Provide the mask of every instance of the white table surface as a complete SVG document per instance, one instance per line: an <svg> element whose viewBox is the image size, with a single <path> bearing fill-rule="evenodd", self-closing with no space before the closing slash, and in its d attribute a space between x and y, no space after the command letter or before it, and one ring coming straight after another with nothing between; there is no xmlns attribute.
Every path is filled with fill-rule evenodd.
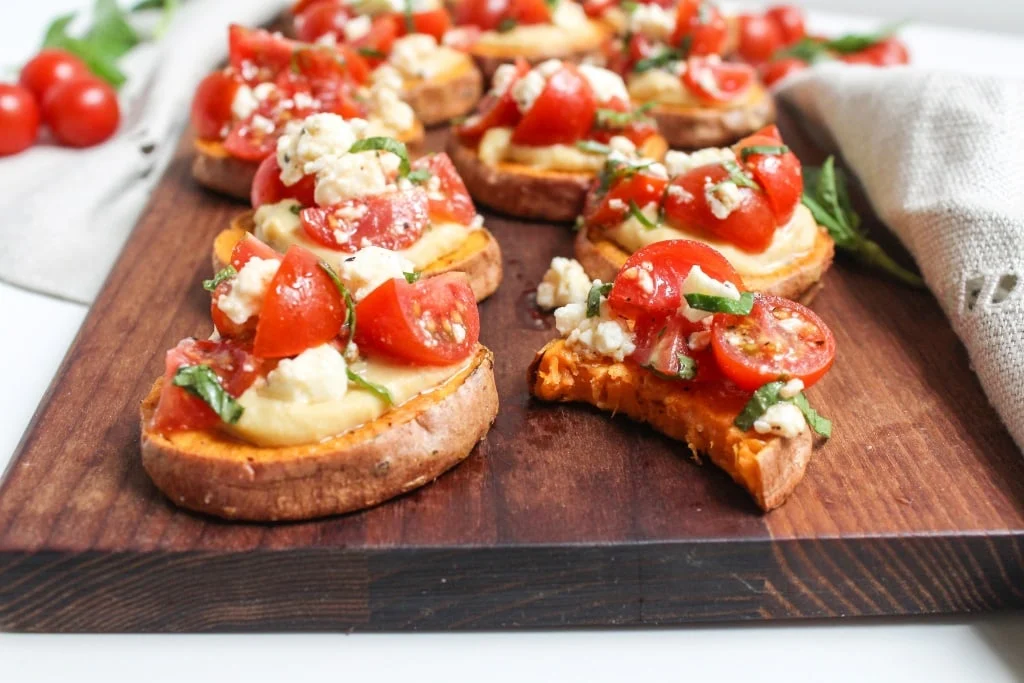
<svg viewBox="0 0 1024 683"><path fill-rule="evenodd" d="M619 681L628 679L802 681L1024 681L1024 614L948 619L913 619L676 628L436 634L351 634L179 636L0 635L0 681L136 681L190 680L303 681L317 676L333 680L420 681ZM5 467L86 313L85 307L29 293L0 282L0 374L7 388L0 395L0 466ZM916 62L959 70L1024 75L1024 39L916 25L906 31ZM89 4L83 0L5 0L0 11L0 65L17 64L33 51L48 20L60 12ZM1021 27L1021 5L1015 0L929 0L936 18L959 25L999 26L999 16L1006 16L1007 27ZM873 25L853 18L823 15L814 19L817 28L832 30L845 26L858 29ZM900 2L888 2L889 16L903 16ZM811 0L814 7L828 7L830 0ZM841 8L851 7L849 0L832 0Z"/></svg>

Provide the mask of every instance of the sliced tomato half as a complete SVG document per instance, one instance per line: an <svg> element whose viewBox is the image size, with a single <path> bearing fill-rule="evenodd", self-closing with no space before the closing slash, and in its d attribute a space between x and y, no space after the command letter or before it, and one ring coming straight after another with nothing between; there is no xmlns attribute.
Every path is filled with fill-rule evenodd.
<svg viewBox="0 0 1024 683"><path fill-rule="evenodd" d="M261 29L251 29L233 23L229 28L229 60L232 67L248 82L259 82L272 79L277 73L290 67L293 53L296 43L277 34Z"/></svg>
<svg viewBox="0 0 1024 683"><path fill-rule="evenodd" d="M427 193L429 215L440 220L448 220L468 226L477 215L472 199L463 181L447 153L438 153L419 158L412 163L413 169L426 169L436 181L429 179L424 183Z"/></svg>
<svg viewBox="0 0 1024 683"><path fill-rule="evenodd" d="M257 238L251 234L247 233L235 246L232 252L230 264L238 271L253 257L257 257L263 259L280 259L281 255Z"/></svg>
<svg viewBox="0 0 1024 683"><path fill-rule="evenodd" d="M414 13L412 17L414 32L431 35L439 42L451 26L451 19L446 9L442 8L434 10ZM405 33L405 23L403 20L402 24L403 34Z"/></svg>
<svg viewBox="0 0 1024 683"><path fill-rule="evenodd" d="M677 6L676 28L671 39L674 45L687 48L687 54L699 56L722 54L728 37L728 25L721 13L712 3L705 0L680 0Z"/></svg>
<svg viewBox="0 0 1024 683"><path fill-rule="evenodd" d="M459 136L468 140L475 140L482 136L487 130L496 127L514 126L520 119L520 113L511 92L513 84L531 70L529 65L524 59L517 59L515 63L516 74L514 78L503 93L496 94L490 93L483 98L478 106L477 113L470 117L455 130Z"/></svg>
<svg viewBox="0 0 1024 683"><path fill-rule="evenodd" d="M235 95L242 84L241 78L232 70L226 69L211 73L201 81L193 98L191 109L191 120L199 139L220 139L226 126L230 125L233 117L232 108Z"/></svg>
<svg viewBox="0 0 1024 683"><path fill-rule="evenodd" d="M417 241L429 223L429 205L426 191L419 186L409 190L365 197L346 201L336 206L328 207L312 207L303 209L300 214L302 228L309 237L324 247L352 253L367 244L393 250L404 249Z"/></svg>
<svg viewBox="0 0 1024 683"><path fill-rule="evenodd" d="M733 148L741 162L753 175L755 180L764 190L777 222L781 227L790 221L801 199L803 191L802 166L798 158L790 151L783 154L771 154L749 153L744 157L744 150L755 148L775 148L785 146L776 126L770 125L737 143Z"/></svg>
<svg viewBox="0 0 1024 683"><path fill-rule="evenodd" d="M716 58L692 57L687 60L687 68L681 78L685 87L707 104L724 104L732 101L747 91L754 84L756 73L752 66L740 63L724 62Z"/></svg>
<svg viewBox="0 0 1024 683"><path fill-rule="evenodd" d="M681 316L674 315L667 317L644 317L636 322L634 329L636 349L631 358L640 365L667 379L684 379L688 381L707 382L722 380L722 375L709 344L697 349L690 349L690 340L695 335L708 334L702 324L691 322ZM680 370L688 359L695 367L692 377L684 377Z"/></svg>
<svg viewBox="0 0 1024 683"><path fill-rule="evenodd" d="M543 146L558 144L572 144L586 136L594 124L597 104L593 90L586 79L574 65L566 64L549 78L543 90L516 126L512 135L512 143Z"/></svg>
<svg viewBox="0 0 1024 683"><path fill-rule="evenodd" d="M653 202L660 204L669 180L665 178L653 175L641 170L616 182L601 196L598 184L591 189L584 214L587 226L605 226L619 223L626 219L629 213L629 202L634 202L638 208L642 208Z"/></svg>
<svg viewBox="0 0 1024 683"><path fill-rule="evenodd" d="M287 199L295 199L303 206L311 206L315 204L314 196L315 192L315 176L305 176L296 184L287 187L280 179L280 168L275 154L271 154L263 160L258 168L253 180L251 192L251 203L254 210L265 204L272 204Z"/></svg>
<svg viewBox="0 0 1024 683"><path fill-rule="evenodd" d="M343 36L345 23L352 17L352 13L346 5L339 0L319 0L299 10L294 19L294 25L296 37L303 42L311 43L325 35Z"/></svg>

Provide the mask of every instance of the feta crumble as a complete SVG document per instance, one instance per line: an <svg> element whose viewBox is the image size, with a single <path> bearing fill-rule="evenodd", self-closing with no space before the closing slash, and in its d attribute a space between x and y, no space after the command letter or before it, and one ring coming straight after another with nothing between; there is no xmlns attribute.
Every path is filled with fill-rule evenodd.
<svg viewBox="0 0 1024 683"><path fill-rule="evenodd" d="M538 306L545 309L553 309L575 302L585 302L591 287L591 280L586 274L581 264L577 260L561 257L554 257L551 262L550 266L537 288L536 295L536 301Z"/></svg>
<svg viewBox="0 0 1024 683"><path fill-rule="evenodd" d="M342 354L332 344L325 344L304 351L294 358L281 360L275 369L268 373L265 384L260 392L271 398L288 402L309 404L339 400L345 396L348 387L347 364Z"/></svg>
<svg viewBox="0 0 1024 683"><path fill-rule="evenodd" d="M389 60L390 64L409 77L426 79L434 75L432 71L426 67L431 58L438 49L438 44L435 38L430 34L413 33L400 38L394 42Z"/></svg>
<svg viewBox="0 0 1024 683"><path fill-rule="evenodd" d="M743 203L744 196L737 184L731 181L725 181L718 183L712 183L709 178L705 185L705 197L713 215L720 220L724 220Z"/></svg>
<svg viewBox="0 0 1024 683"><path fill-rule="evenodd" d="M632 33L642 35L657 42L668 42L676 28L676 13L674 9L664 8L655 3L645 4L641 3L636 6L629 18L629 28Z"/></svg>
<svg viewBox="0 0 1024 683"><path fill-rule="evenodd" d="M701 166L716 165L729 161L736 161L736 156L731 148L705 148L690 153L674 150L670 150L665 154L664 161L667 171L671 177L681 175Z"/></svg>
<svg viewBox="0 0 1024 683"><path fill-rule="evenodd" d="M300 181L304 175L316 174L327 158L343 155L361 136L358 131L366 124L360 120L346 121L340 116L330 113L317 113L302 120L290 122L277 143L277 158L281 172L280 176L283 183L290 186Z"/></svg>
<svg viewBox="0 0 1024 683"><path fill-rule="evenodd" d="M603 104L615 99L628 103L630 99L626 86L621 77L613 71L592 65L582 64L577 68L590 85L598 102Z"/></svg>
<svg viewBox="0 0 1024 683"><path fill-rule="evenodd" d="M270 284L280 265L280 261L276 259L264 259L255 256L245 264L230 282L230 287L227 292L217 298L216 305L234 324L241 325L259 312Z"/></svg>
<svg viewBox="0 0 1024 683"><path fill-rule="evenodd" d="M703 311L690 307L685 299L685 295L692 294L699 294L715 296L736 300L740 300L740 291L730 282L721 282L704 273L700 266L695 265L690 270L681 285L680 291L683 296L679 311L686 319L692 322L698 322L713 315L711 312Z"/></svg>
<svg viewBox="0 0 1024 683"><path fill-rule="evenodd" d="M793 403L783 402L772 404L753 424L754 431L759 434L771 434L787 438L794 438L802 434L806 427L806 421L801 411Z"/></svg>
<svg viewBox="0 0 1024 683"><path fill-rule="evenodd" d="M804 390L805 386L802 380L795 378L787 381L779 391L779 397L785 399L789 399L793 398L799 394Z"/></svg>
<svg viewBox="0 0 1024 683"><path fill-rule="evenodd" d="M338 274L356 301L360 301L382 284L391 279L403 277L403 273L415 271L415 265L397 252L374 246L366 246L341 262Z"/></svg>
<svg viewBox="0 0 1024 683"><path fill-rule="evenodd" d="M234 118L238 120L245 120L257 110L259 103L252 90L249 86L243 84L239 86L232 100L231 111Z"/></svg>
<svg viewBox="0 0 1024 683"><path fill-rule="evenodd" d="M606 303L602 301L599 315L592 317L586 317L586 303L571 303L556 310L555 315L556 329L565 337L566 345L585 354L605 356L620 362L633 353L636 348L634 339L625 321L613 316L608 309Z"/></svg>

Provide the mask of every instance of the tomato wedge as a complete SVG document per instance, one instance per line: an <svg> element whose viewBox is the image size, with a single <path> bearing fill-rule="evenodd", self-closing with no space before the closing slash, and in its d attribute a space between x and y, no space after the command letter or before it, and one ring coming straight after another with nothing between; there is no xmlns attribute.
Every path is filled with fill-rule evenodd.
<svg viewBox="0 0 1024 683"><path fill-rule="evenodd" d="M771 295L758 294L750 314L743 316L716 314L712 326L712 348L722 372L740 388L752 391L772 381L795 378L802 380L806 387L812 386L826 373L833 363L835 354L835 339L827 325L812 311L798 303Z"/></svg>
<svg viewBox="0 0 1024 683"><path fill-rule="evenodd" d="M546 0L463 0L455 5L455 23L459 25L474 25L486 31L496 30L503 20L512 20L519 24L532 24L549 22L551 18L551 10Z"/></svg>
<svg viewBox="0 0 1024 683"><path fill-rule="evenodd" d="M244 161L259 162L275 152L278 135L278 127L272 121L267 129L252 117L233 125L223 143L225 149L233 156Z"/></svg>
<svg viewBox="0 0 1024 683"><path fill-rule="evenodd" d="M420 186L409 190L348 200L336 206L326 208L318 207L305 208L300 213L302 228L310 238L326 247L340 251L353 252L369 244L392 250L401 250L413 244L420 236L429 223L428 201L426 192Z"/></svg>
<svg viewBox="0 0 1024 683"><path fill-rule="evenodd" d="M473 351L479 339L480 323L475 297L464 276L452 274L428 278L409 284L403 279L388 280L357 304L356 342L360 348L383 355L397 362L419 365L448 365L467 358Z"/></svg>
<svg viewBox="0 0 1024 683"><path fill-rule="evenodd" d="M278 358L294 356L306 350L328 342L338 335L345 320L346 306L341 294L331 278L321 266L319 258L311 252L294 244L286 253L276 274L270 284L259 316L252 353L261 358Z"/></svg>
<svg viewBox="0 0 1024 683"><path fill-rule="evenodd" d="M435 10L414 13L412 17L414 32L431 35L440 43L444 35L451 26L451 19L447 11L443 8L439 8ZM402 25L403 35L405 32L405 23L403 20Z"/></svg>
<svg viewBox="0 0 1024 683"><path fill-rule="evenodd" d="M235 399L249 388L261 373L261 363L240 345L226 341L217 341L186 339L166 353L165 370L160 396L152 419L152 428L163 433L211 428L221 424L220 418L203 400L174 385L172 380L181 366L207 365L216 374L224 390Z"/></svg>
<svg viewBox="0 0 1024 683"><path fill-rule="evenodd" d="M728 25L721 13L711 3L704 0L681 0L677 7L676 27L672 37L672 43L677 46L685 46L687 54L698 56L709 55L717 55L722 53L728 36Z"/></svg>
<svg viewBox="0 0 1024 683"><path fill-rule="evenodd" d="M622 222L628 214L630 201L642 208L653 202L660 203L669 181L665 178L652 175L641 170L614 183L603 196L599 195L597 185L592 189L583 215L588 226L604 226Z"/></svg>
<svg viewBox="0 0 1024 683"><path fill-rule="evenodd" d="M717 251L702 243L689 240L667 240L649 245L637 251L628 258L616 278L608 298L608 304L616 314L632 320L647 318L663 319L675 313L682 303L681 285L694 265L698 266L709 276L723 282L732 282L740 291L744 289L741 277L724 257ZM636 275L629 274L633 268L649 273L649 278L633 271Z"/></svg>
<svg viewBox="0 0 1024 683"><path fill-rule="evenodd" d="M802 60L797 58L781 58L762 65L760 71L760 75L763 82L766 86L771 86L792 74L803 70L807 68L808 64Z"/></svg>
<svg viewBox="0 0 1024 683"><path fill-rule="evenodd" d="M716 58L691 57L687 62L687 68L682 77L683 85L700 99L709 104L724 104L732 101L749 89L755 81L755 70L748 64L723 62Z"/></svg>
<svg viewBox="0 0 1024 683"><path fill-rule="evenodd" d="M281 255L257 238L251 234L247 233L235 246L232 251L230 264L238 271L253 257L258 257L262 259L280 259Z"/></svg>
<svg viewBox="0 0 1024 683"><path fill-rule="evenodd" d="M235 95L242 84L240 78L230 70L221 70L212 73L205 77L196 90L191 107L191 120L199 139L220 139L224 128L232 122L232 106Z"/></svg>
<svg viewBox="0 0 1024 683"><path fill-rule="evenodd" d="M495 127L514 126L520 119L520 114L515 101L511 93L513 84L531 70L529 65L524 59L517 59L515 63L515 76L504 92L499 94L489 93L481 100L476 114L472 116L456 129L459 136L470 140L479 138L488 130Z"/></svg>
<svg viewBox="0 0 1024 683"><path fill-rule="evenodd" d="M426 182L429 215L433 218L452 221L464 225L469 225L477 215L472 199L463 181L447 153L438 153L417 159L412 164L412 169L425 169L431 173L431 179Z"/></svg>
<svg viewBox="0 0 1024 683"><path fill-rule="evenodd" d="M275 154L271 154L262 161L254 177L251 192L251 203L254 210L265 204L272 204L287 199L295 199L303 206L311 206L315 204L314 196L316 179L313 175L305 176L297 183L291 186L285 185L280 178L280 168Z"/></svg>
<svg viewBox="0 0 1024 683"><path fill-rule="evenodd" d="M271 78L279 72L290 67L293 51L295 46L295 42L265 30L247 28L233 23L229 28L229 64L248 81L259 82ZM253 78L248 77L254 66L258 71Z"/></svg>
<svg viewBox="0 0 1024 683"><path fill-rule="evenodd" d="M572 144L585 137L593 125L597 107L597 103L593 90L583 75L572 64L566 64L549 78L544 89L513 131L512 143L543 146L558 144Z"/></svg>
<svg viewBox="0 0 1024 683"><path fill-rule="evenodd" d="M791 151L783 154L750 154L743 156L743 149L759 147L766 148L784 146L776 126L771 125L735 144L733 148L741 162L753 174L755 181L763 188L779 226L784 225L790 221L801 199L803 191L802 167L798 158Z"/></svg>
<svg viewBox="0 0 1024 683"><path fill-rule="evenodd" d="M344 3L334 0L319 0L298 11L294 20L295 35L301 41L311 43L323 36L329 34L344 36L344 26L351 17L351 13Z"/></svg>

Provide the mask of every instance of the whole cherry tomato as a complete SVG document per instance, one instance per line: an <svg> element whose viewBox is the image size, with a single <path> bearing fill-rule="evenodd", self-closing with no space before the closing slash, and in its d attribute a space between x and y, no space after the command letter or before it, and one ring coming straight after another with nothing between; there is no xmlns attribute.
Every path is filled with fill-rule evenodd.
<svg viewBox="0 0 1024 683"><path fill-rule="evenodd" d="M92 76L85 76L60 83L50 91L43 103L44 118L57 140L62 144L74 147L88 147L101 143L113 135L120 121L120 111L115 91L106 83Z"/></svg>
<svg viewBox="0 0 1024 683"><path fill-rule="evenodd" d="M51 88L58 83L73 79L90 73L85 63L75 55L63 50L51 48L42 50L33 58L23 66L18 82L33 93L38 102L42 102Z"/></svg>
<svg viewBox="0 0 1024 683"><path fill-rule="evenodd" d="M37 138L40 122L40 110L30 90L22 86L10 84L0 84L0 156L15 154L31 146Z"/></svg>

